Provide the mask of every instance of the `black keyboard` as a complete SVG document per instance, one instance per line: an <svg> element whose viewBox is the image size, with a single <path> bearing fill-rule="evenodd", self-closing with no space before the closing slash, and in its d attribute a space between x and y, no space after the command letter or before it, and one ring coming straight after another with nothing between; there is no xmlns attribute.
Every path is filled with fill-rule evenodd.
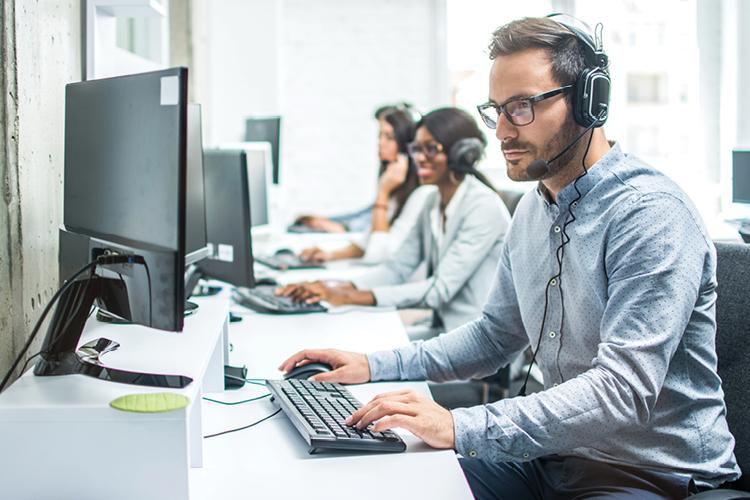
<svg viewBox="0 0 750 500"><path fill-rule="evenodd" d="M273 285L260 285L253 288L237 287L233 289L232 298L238 304L253 310L257 312L275 314L302 314L320 312L327 312L326 308L319 304L309 304L302 302L296 302L288 297L275 296L274 292L277 286Z"/></svg>
<svg viewBox="0 0 750 500"><path fill-rule="evenodd" d="M291 254L281 254L262 257L255 257L255 261L277 270L302 269L318 269L326 267L323 264L314 262L301 260L298 256Z"/></svg>
<svg viewBox="0 0 750 500"><path fill-rule="evenodd" d="M309 445L309 453L314 453L320 449L331 449L380 452L403 452L406 448L404 441L393 431L377 432L371 431L372 425L360 431L344 424L345 419L363 405L341 384L293 379L287 380L267 380L267 386L284 412Z"/></svg>

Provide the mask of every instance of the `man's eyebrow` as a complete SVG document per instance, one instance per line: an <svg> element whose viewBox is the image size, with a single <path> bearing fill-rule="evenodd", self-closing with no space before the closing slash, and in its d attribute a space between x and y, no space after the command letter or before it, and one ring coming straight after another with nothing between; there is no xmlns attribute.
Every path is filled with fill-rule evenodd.
<svg viewBox="0 0 750 500"><path fill-rule="evenodd" d="M524 99L529 97L529 94L516 94L512 96L511 96L501 103L499 103L490 98L488 98L488 102L489 102L496 105L501 105L513 100L520 99Z"/></svg>

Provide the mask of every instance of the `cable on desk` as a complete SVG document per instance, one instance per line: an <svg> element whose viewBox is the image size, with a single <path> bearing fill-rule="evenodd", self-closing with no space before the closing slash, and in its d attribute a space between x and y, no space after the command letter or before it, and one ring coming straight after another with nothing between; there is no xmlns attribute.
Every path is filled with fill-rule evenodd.
<svg viewBox="0 0 750 500"><path fill-rule="evenodd" d="M232 379L230 380L235 380L248 383L250 384L262 386L266 387L266 382L265 384L266 379L248 379L231 375L226 375L225 373L225 378Z"/></svg>
<svg viewBox="0 0 750 500"><path fill-rule="evenodd" d="M204 439L220 436L226 434L244 430L257 425L273 417L281 412L281 407L273 413L257 421L245 426L238 428L228 430L204 436Z"/></svg>
<svg viewBox="0 0 750 500"><path fill-rule="evenodd" d="M271 396L271 392L263 395L240 401L231 402L221 401L205 397L202 398L203 400L211 402L229 406L242 404L255 401Z"/></svg>

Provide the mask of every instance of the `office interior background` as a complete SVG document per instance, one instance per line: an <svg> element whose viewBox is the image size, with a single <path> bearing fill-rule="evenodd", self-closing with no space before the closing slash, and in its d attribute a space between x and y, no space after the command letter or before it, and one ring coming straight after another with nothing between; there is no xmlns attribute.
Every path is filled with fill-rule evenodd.
<svg viewBox="0 0 750 500"><path fill-rule="evenodd" d="M31 327L58 286L58 229L62 221L64 84L83 79L181 65L189 67L191 100L203 105L203 147L243 139L245 119L250 115L282 115L281 184L275 188L275 221L283 225L300 213L330 214L360 208L374 198L377 170L377 125L371 114L381 104L407 101L423 112L445 105L458 105L476 116L475 105L486 100L490 63L486 49L493 29L511 19L560 11L571 13L591 25L604 24L604 46L611 59L612 107L605 134L671 177L689 193L709 225L726 217L748 217L747 210L731 201L731 150L750 147L750 64L750 32L750 1L666 0L661 2L572 0L514 2L493 0L168 0L108 2L93 0L50 1L3 0L1 15L0 173L3 201L0 212L0 371L5 371L25 341ZM514 184L506 178L498 143L486 129L490 143L482 168L501 188L527 190L533 186Z"/></svg>

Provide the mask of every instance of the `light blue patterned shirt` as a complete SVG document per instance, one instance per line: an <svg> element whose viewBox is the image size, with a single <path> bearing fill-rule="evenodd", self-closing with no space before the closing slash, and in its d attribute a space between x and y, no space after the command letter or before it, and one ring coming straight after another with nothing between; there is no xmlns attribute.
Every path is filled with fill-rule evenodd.
<svg viewBox="0 0 750 500"><path fill-rule="evenodd" d="M617 144L577 183L583 198L572 207L577 220L566 228L572 241L566 246L561 280L549 289L549 307L536 360L544 376L545 390L528 396L508 398L488 405L452 410L457 449L462 455L497 461L524 461L551 454L580 456L604 462L661 469L692 477L698 485L713 486L740 476L733 452L735 442L728 428L715 348L716 257L714 247L697 212L685 194L664 175L622 152ZM557 204L550 203L538 188L526 194L520 202L506 240L493 287L480 318L435 339L368 355L373 380L402 379L452 380L493 374L531 344L536 347L543 315L545 283L558 272L555 251L560 244L569 206L576 196L572 183L558 193Z"/></svg>

